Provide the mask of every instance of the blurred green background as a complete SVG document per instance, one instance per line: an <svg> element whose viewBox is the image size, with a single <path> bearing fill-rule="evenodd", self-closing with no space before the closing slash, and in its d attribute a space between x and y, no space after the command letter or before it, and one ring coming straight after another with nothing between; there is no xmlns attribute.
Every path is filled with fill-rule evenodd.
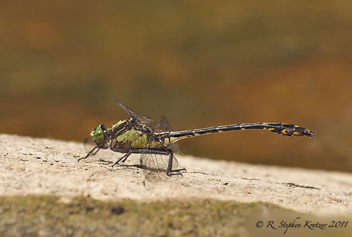
<svg viewBox="0 0 352 237"><path fill-rule="evenodd" d="M16 0L0 2L0 98L0 132L4 133L82 141L99 122L110 126L111 122L127 118L127 114L112 100L112 95L141 114L156 119L163 115L167 117L175 130L179 130L246 122L278 122L293 123L317 132L316 138L287 138L263 131L250 131L210 135L182 141L180 146L184 153L204 157L245 162L345 171L352 172L352 107L351 103L352 73L352 1L276 1L237 1L133 0L127 1L59 0L55 1L41 0L33 1Z"/></svg>

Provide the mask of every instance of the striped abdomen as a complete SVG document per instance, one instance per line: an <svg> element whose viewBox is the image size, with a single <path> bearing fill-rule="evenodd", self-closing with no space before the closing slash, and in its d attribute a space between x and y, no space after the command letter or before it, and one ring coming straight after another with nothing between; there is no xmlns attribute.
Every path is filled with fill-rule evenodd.
<svg viewBox="0 0 352 237"><path fill-rule="evenodd" d="M163 141L165 145L176 142L178 140L192 137L201 135L217 133L222 132L242 130L257 129L262 129L270 131L274 133L286 136L301 136L312 137L316 134L314 132L304 128L292 124L276 123L250 123L246 124L238 124L219 126L197 129L181 131L169 132L158 133L157 135L160 140Z"/></svg>

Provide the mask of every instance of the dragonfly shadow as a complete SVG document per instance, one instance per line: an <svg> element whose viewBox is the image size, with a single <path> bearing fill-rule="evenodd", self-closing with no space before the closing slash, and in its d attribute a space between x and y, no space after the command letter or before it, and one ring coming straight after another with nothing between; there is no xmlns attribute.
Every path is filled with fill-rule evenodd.
<svg viewBox="0 0 352 237"><path fill-rule="evenodd" d="M166 172L166 169L162 168L159 168L149 167L145 165L141 164L122 164L124 163L118 165L121 167L135 167L143 170L148 171L159 173ZM101 164L106 165L112 165L116 163L114 162L102 159L100 159L97 161Z"/></svg>

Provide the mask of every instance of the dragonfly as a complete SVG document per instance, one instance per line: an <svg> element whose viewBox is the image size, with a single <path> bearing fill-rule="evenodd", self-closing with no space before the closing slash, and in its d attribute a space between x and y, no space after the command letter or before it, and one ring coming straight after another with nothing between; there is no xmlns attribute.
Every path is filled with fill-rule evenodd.
<svg viewBox="0 0 352 237"><path fill-rule="evenodd" d="M85 142L89 141L93 141L94 147L89 151L85 157L78 159L78 162L96 154L101 149L109 149L115 152L125 154L115 162L112 167L126 161L131 154L141 154L141 165L144 163L147 168L150 163L160 163L154 167L153 168L166 171L166 176L178 175L182 175L182 171L186 171L186 169L177 169L177 160L173 152L181 152L177 144L179 140L198 136L223 132L245 130L266 130L284 136L311 137L315 137L315 132L293 124L279 123L267 123L263 122L234 124L179 131L171 131L168 121L162 116L154 126L149 124L154 120L142 115L129 108L113 97L113 100L129 114L130 118L114 123L111 128L106 128L104 124L99 124L91 131L90 135ZM148 155L157 159L150 162L143 161ZM166 162L162 162L157 160L161 156L167 158Z"/></svg>

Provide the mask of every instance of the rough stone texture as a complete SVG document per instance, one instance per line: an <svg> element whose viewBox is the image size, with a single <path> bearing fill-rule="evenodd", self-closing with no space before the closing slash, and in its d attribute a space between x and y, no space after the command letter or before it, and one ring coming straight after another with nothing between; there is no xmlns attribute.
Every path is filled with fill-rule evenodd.
<svg viewBox="0 0 352 237"><path fill-rule="evenodd" d="M352 215L352 174L347 173L258 165L254 165L234 162L216 161L188 156L178 155L179 167L188 169L182 176L168 177L161 172L156 179L146 175L146 171L131 165L139 163L138 156L131 157L124 166L119 166L112 168L108 161L114 162L122 155L109 151L98 152L98 155L79 162L76 160L86 154L81 143L69 142L47 139L42 139L12 135L0 134L0 195L4 196L37 194L42 195L57 195L68 201L74 196L83 195L102 200L115 200L125 198L143 201L150 201L168 199L180 199L184 200L196 198L203 199L231 200L245 203L256 202L265 202L274 204L291 210L318 215L328 214L339 215Z"/></svg>

